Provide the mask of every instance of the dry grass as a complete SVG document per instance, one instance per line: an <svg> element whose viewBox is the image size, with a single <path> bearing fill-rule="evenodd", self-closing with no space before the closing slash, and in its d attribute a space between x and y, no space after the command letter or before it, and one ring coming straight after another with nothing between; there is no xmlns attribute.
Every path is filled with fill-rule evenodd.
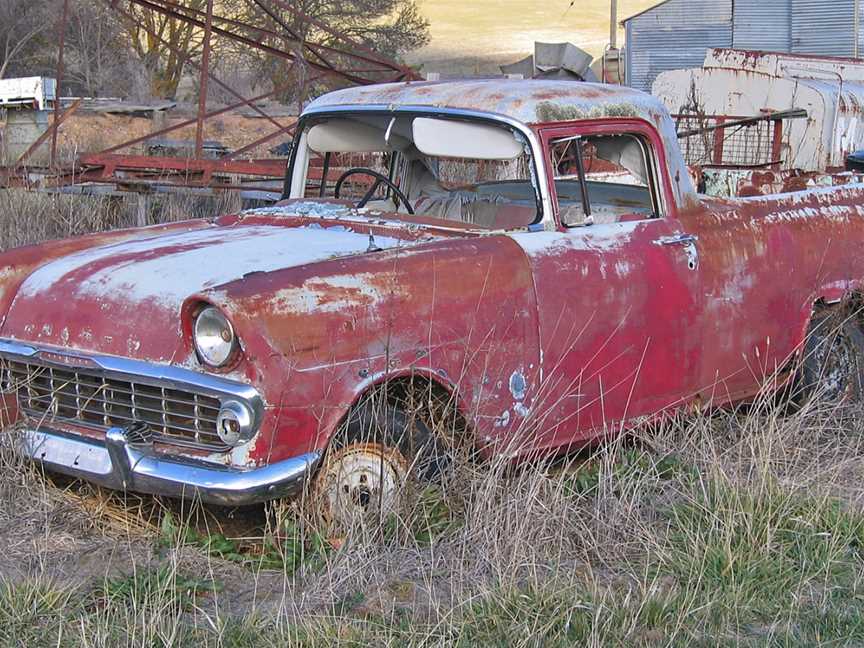
<svg viewBox="0 0 864 648"><path fill-rule="evenodd" d="M860 405L830 408L815 403L791 414L767 396L751 407L672 420L563 463L538 463L515 471L500 462L482 465L458 459L446 486L425 491L414 515L374 529L356 529L339 543L299 519L286 507L239 512L94 493L90 487L51 480L1 448L0 507L0 646L333 646L718 646L864 645L864 441ZM130 222L122 206L103 207L78 199L0 195L0 223L6 245Z"/></svg>

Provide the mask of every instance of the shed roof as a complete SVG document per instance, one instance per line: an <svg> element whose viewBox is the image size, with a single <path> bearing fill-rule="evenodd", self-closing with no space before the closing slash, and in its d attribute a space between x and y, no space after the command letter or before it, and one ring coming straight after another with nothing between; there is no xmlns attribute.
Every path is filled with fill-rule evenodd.
<svg viewBox="0 0 864 648"><path fill-rule="evenodd" d="M362 105L405 106L428 106L479 111L503 115L527 124L611 116L638 117L656 123L664 111L661 101L647 94L627 87L569 81L504 79L395 83L347 88L326 94L310 103L309 109L336 106Z"/></svg>

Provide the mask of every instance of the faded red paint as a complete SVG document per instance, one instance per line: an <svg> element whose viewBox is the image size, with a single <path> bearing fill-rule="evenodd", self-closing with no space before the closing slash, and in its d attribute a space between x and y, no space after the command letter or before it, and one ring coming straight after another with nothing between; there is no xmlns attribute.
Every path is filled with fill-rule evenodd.
<svg viewBox="0 0 864 648"><path fill-rule="evenodd" d="M265 419L248 459L260 465L323 447L350 407L376 383L398 376L423 375L453 393L479 444L491 452L510 452L506 444L519 440L518 452L586 443L660 413L698 404L721 404L751 398L774 372L784 367L800 346L815 302L845 298L862 289L864 278L864 187L858 185L744 200L678 199L681 179L670 175L670 159L683 168L675 142L663 137L651 119L609 117L533 125L543 146L556 137L572 134L628 132L643 135L654 148L665 212L662 218L567 229L555 217L553 231L479 232L468 225L420 217L346 210L342 215L287 214L301 201L283 202L284 214L253 213L86 237L15 250L2 255L0 337L45 345L182 365L204 372L191 347L191 318L203 302L216 305L228 316L244 346L237 364L220 373L255 385L268 405ZM257 228L316 233L323 240L349 228L353 234L403 241L405 246L333 256L308 263L250 271L233 279L199 287L169 307L122 292L83 297L72 289L98 272L130 267L218 244L200 237L208 231L238 237ZM16 298L22 283L40 268L79 252L153 236L153 246L74 265L56 283ZM697 236L698 267L690 267L683 246L659 244L681 234ZM797 180L769 170L752 174L753 187L794 184ZM169 245L156 235L187 234ZM233 259L214 257L214 277L219 264L231 264ZM547 187L554 201L554 182Z"/></svg>

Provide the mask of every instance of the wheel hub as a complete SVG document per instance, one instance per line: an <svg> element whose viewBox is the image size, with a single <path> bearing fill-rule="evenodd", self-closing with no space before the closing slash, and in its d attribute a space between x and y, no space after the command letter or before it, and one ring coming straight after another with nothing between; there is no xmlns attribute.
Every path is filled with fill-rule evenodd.
<svg viewBox="0 0 864 648"><path fill-rule="evenodd" d="M401 491L408 473L408 465L399 451L379 444L369 443L357 443L332 451L315 480L316 503L325 522L335 523L347 527L359 521L373 521L382 515L398 510L401 499Z"/></svg>

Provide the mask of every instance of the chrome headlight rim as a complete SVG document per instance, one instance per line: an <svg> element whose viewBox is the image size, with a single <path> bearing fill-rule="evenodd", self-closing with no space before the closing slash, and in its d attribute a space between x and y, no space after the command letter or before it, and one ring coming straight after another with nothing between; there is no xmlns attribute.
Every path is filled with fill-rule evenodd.
<svg viewBox="0 0 864 648"><path fill-rule="evenodd" d="M200 362L206 366L213 368L224 368L233 362L236 357L239 344L235 330L229 319L217 307L210 305L204 305L193 319L192 334L193 347Z"/></svg>

